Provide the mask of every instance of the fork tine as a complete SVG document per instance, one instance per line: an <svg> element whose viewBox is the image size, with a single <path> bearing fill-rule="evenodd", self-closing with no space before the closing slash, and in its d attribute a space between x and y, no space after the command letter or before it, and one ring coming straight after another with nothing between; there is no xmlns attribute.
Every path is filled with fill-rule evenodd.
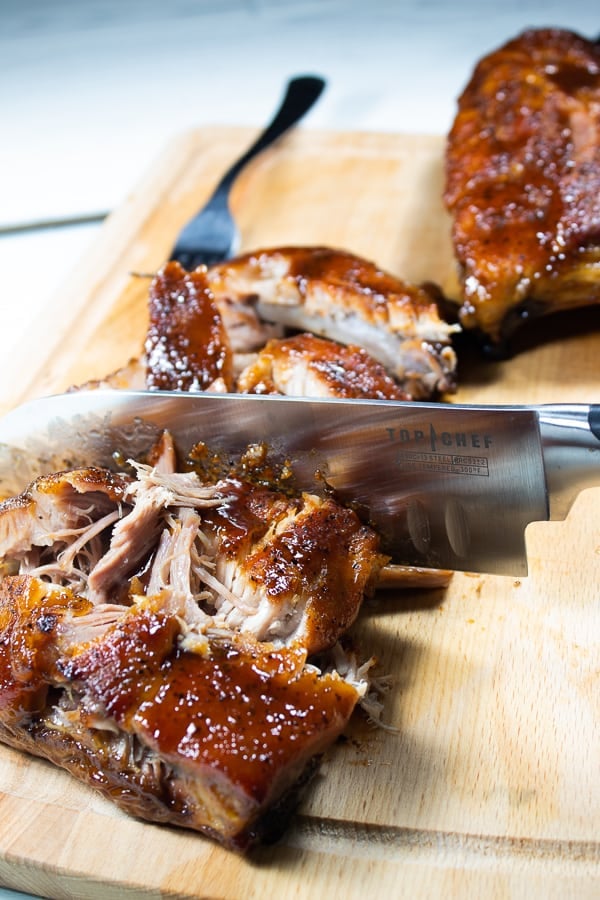
<svg viewBox="0 0 600 900"><path fill-rule="evenodd" d="M211 254L203 252L190 252L181 251L177 255L173 255L171 259L177 261L186 271L191 272L201 266L205 266L208 268L222 261L224 257L222 253L215 253Z"/></svg>
<svg viewBox="0 0 600 900"><path fill-rule="evenodd" d="M189 270L202 264L209 265L221 260L230 255L237 238L237 228L230 211L228 202L229 186L222 181L207 203L196 216L189 221L180 234L171 256Z"/></svg>

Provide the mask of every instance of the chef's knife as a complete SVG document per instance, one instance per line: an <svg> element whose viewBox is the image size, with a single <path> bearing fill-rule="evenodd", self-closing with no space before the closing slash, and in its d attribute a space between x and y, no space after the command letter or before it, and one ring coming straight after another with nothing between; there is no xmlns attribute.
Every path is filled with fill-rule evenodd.
<svg viewBox="0 0 600 900"><path fill-rule="evenodd" d="M525 527L531 522L564 517L581 489L600 485L600 405L484 406L407 402L313 399L266 396L120 391L81 391L34 401L16 409L0 421L0 491L13 492L42 472L83 464L116 466L127 458L142 459L162 429L169 428L182 455L200 441L222 460L237 460L250 445L263 444L275 469L289 463L296 485L307 490L332 490L377 529L393 562L429 567L517 575L527 574Z"/></svg>

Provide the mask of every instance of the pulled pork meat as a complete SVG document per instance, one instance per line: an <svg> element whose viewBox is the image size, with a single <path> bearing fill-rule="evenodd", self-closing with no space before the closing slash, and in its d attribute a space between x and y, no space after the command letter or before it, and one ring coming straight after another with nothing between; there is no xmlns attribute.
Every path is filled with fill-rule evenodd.
<svg viewBox="0 0 600 900"><path fill-rule="evenodd" d="M165 434L150 464L132 464L131 473L115 473L92 467L40 477L23 494L0 503L0 740L60 765L137 817L196 829L231 848L244 849L256 840L276 837L283 827L284 813L328 746L338 737L358 703L368 704L370 662L360 667L350 649L342 649L344 634L357 617L364 596L372 592L385 560L379 552L377 536L349 510L328 497L293 495L230 474L209 483L192 471L176 471L172 442Z"/></svg>

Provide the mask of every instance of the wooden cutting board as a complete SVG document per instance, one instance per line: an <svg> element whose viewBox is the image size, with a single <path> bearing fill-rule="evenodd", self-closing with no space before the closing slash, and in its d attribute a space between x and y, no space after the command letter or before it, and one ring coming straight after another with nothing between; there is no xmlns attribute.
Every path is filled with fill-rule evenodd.
<svg viewBox="0 0 600 900"><path fill-rule="evenodd" d="M363 613L358 628L365 654L375 653L393 682L384 717L394 730L373 729L357 714L344 740L331 751L283 842L245 859L228 853L198 835L136 822L52 766L0 747L0 883L52 897L95 898L150 897L269 898L372 897L598 897L600 881L600 541L599 490L582 493L566 522L532 525L528 532L530 575L521 579L456 574L446 590L383 593ZM353 250L410 280L436 280L451 294L456 290L448 222L441 203L443 140L438 137L296 131L241 174L232 198L245 249L290 243L327 244ZM91 253L79 263L53 305L31 329L28 349L0 400L2 411L28 398L106 374L139 353L146 325L147 278L166 258L178 229L203 201L220 174L255 135L246 128L208 128L174 140L119 211L106 223ZM511 361L490 364L471 352L461 357L458 400L502 403L599 401L600 311L595 309L538 326Z"/></svg>

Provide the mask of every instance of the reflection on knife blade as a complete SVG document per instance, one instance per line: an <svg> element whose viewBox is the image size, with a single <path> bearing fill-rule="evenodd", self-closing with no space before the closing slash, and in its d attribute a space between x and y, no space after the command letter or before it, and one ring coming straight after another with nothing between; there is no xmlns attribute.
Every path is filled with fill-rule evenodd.
<svg viewBox="0 0 600 900"><path fill-rule="evenodd" d="M168 428L183 455L200 440L218 453L239 455L258 438L268 446L273 463L290 462L297 484L311 490L331 489L343 502L351 504L379 532L394 563L515 575L526 573L525 528L530 522L565 515L577 492L599 483L600 447L597 406L481 407L447 404L361 400L336 400L165 392L94 391L74 393L37 401L12 412L0 424L0 441L4 444L0 475L4 486L16 477L15 451L30 469L53 467L57 461L115 466L115 454L139 459L162 429Z"/></svg>

